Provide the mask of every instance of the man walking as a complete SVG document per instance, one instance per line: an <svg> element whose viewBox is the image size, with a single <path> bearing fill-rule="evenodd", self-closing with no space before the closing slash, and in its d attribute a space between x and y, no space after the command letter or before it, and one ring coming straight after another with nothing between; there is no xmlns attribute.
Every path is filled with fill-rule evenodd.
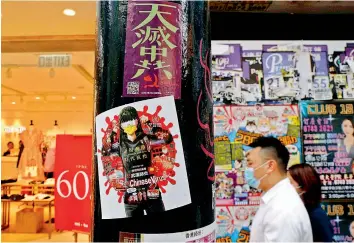
<svg viewBox="0 0 354 243"><path fill-rule="evenodd" d="M261 204L253 220L250 239L250 242L312 242L313 240L311 225L309 217L305 207L299 196L287 177L287 166L289 159L289 153L286 147L280 141L275 138L269 137L260 137L250 145L253 149L247 153L247 167L245 173L245 178L249 186L260 189L264 192L261 199Z"/></svg>

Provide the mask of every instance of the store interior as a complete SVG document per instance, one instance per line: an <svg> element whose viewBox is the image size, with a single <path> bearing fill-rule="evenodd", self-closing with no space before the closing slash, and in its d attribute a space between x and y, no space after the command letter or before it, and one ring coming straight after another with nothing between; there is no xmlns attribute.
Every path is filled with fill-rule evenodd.
<svg viewBox="0 0 354 243"><path fill-rule="evenodd" d="M13 142L15 148L11 150L11 156L3 156L1 162L1 180L16 179L18 174L17 160L20 149L20 133L32 126L41 131L44 136L51 136L54 129L56 134L91 135L93 131L94 85L96 9L96 1L51 1L47 2L35 1L20 2L14 1L2 1L1 6L2 19L1 88L1 153L5 153L9 142ZM212 40L218 41L235 40L353 40L354 32L347 29L354 10L354 3L341 1L302 3L274 1L269 8L251 13L246 10L240 13L214 9L211 14L212 24ZM2 242L89 242L89 234L68 231L56 231L55 226L44 223L38 233L17 233L16 220L16 212L31 205L23 205L23 202L15 202L10 204L11 211L8 228L2 230L1 238ZM47 64L43 62L45 57L53 54L67 58L69 64ZM235 31L228 31L219 27L226 21L234 23ZM43 218L47 221L53 219L55 215L49 215L49 208L45 205ZM262 19L261 23L244 24L245 20L252 21ZM54 230L49 240L47 233L52 231L50 227ZM21 188L14 191L20 195Z"/></svg>
<svg viewBox="0 0 354 243"><path fill-rule="evenodd" d="M57 134L82 135L92 135L93 122L94 44L96 2L20 2L13 1L9 2L2 2L2 34L1 105L1 151L2 155L7 149L7 143L12 142L14 146L10 156L2 156L1 179L6 180L17 178L18 173L17 162L19 151L20 133L33 127L42 132L44 139L55 130ZM77 238L70 232L59 232L54 230L50 240L48 238L48 231L50 231L48 224L49 212L48 206L44 206L44 223L37 233L17 233L16 218L16 212L27 207L31 209L31 205L25 205L21 202L10 203L10 226L2 231L2 241L6 242L17 241L34 241L38 242L57 241L73 241ZM66 63L45 63L45 56L53 54L64 57ZM88 241L88 234L78 234L77 241ZM77 10L74 16L64 14L65 9ZM21 193L21 189L15 188L11 194ZM51 218L55 218L54 211L53 206Z"/></svg>

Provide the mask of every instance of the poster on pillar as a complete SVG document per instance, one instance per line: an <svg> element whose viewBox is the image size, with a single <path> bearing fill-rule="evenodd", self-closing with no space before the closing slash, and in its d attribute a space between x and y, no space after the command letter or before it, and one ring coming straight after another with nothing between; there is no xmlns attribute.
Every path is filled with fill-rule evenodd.
<svg viewBox="0 0 354 243"><path fill-rule="evenodd" d="M182 35L180 23L181 9L181 4L166 1L128 1L128 7L127 26L126 33L125 56L123 97L158 97L172 95L177 99L181 99L182 45Z"/></svg>
<svg viewBox="0 0 354 243"><path fill-rule="evenodd" d="M99 185L102 215L102 219L107 219L131 217L137 217L157 212L162 212L190 204L191 200L184 156L174 98L172 95L133 103L111 109L96 116L97 152L97 156L99 179Z"/></svg>
<svg viewBox="0 0 354 243"><path fill-rule="evenodd" d="M320 175L322 183L322 199L354 199L354 169L353 165L354 153L354 100L334 100L332 101L302 101L300 104L302 125L303 147L303 154L305 162L312 165Z"/></svg>
<svg viewBox="0 0 354 243"><path fill-rule="evenodd" d="M54 172L56 180L55 197L55 225L57 230L66 230L82 232L91 232L91 224L92 220L91 211L91 195L90 197L91 187L92 159L92 135L86 135L79 136L71 135L57 135L56 145L55 164Z"/></svg>

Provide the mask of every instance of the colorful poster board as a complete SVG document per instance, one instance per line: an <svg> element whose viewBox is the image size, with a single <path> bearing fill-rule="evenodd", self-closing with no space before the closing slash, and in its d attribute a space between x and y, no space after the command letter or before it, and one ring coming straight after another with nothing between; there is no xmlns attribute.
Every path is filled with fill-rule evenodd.
<svg viewBox="0 0 354 243"><path fill-rule="evenodd" d="M252 222L258 208L257 206L223 206L221 207L217 207L217 217L216 221L218 226L216 234L216 242L249 242L250 236L250 230Z"/></svg>
<svg viewBox="0 0 354 243"><path fill-rule="evenodd" d="M229 206L232 205L259 205L260 199L260 192L254 188L250 188L244 180L244 171L246 167L245 153L250 149L249 145L256 139L261 136L271 136L276 137L284 143L288 149L291 155L289 166L300 163L301 140L300 139L300 127L298 107L295 105L257 105L253 106L214 106L214 148L216 169L219 171L216 176L216 191L217 205ZM229 189L234 182L233 190Z"/></svg>

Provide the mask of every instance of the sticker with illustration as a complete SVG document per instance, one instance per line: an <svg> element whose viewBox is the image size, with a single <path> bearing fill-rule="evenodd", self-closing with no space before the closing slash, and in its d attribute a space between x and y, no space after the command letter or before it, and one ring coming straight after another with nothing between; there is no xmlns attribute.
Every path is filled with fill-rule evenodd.
<svg viewBox="0 0 354 243"><path fill-rule="evenodd" d="M121 106L102 113L96 117L97 155L102 216L103 219L133 217L151 213L165 211L183 206L191 203L188 181L177 115L173 96L152 99Z"/></svg>

